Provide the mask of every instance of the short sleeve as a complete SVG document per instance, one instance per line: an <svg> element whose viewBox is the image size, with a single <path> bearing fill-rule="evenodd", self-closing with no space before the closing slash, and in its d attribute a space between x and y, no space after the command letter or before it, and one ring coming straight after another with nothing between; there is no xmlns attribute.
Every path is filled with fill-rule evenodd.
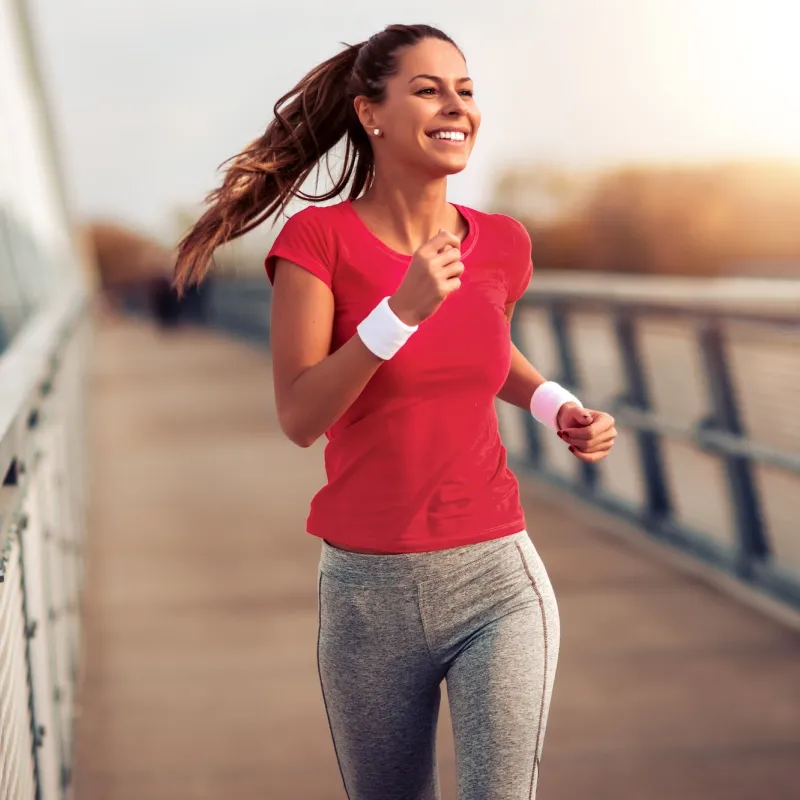
<svg viewBox="0 0 800 800"><path fill-rule="evenodd" d="M509 271L509 286L508 303L514 303L524 294L530 283L533 271L532 254L532 244L530 236L525 226L514 218L508 218L513 227L513 235L514 239L511 256L508 267Z"/></svg>
<svg viewBox="0 0 800 800"><path fill-rule="evenodd" d="M326 230L324 213L320 213L321 209L310 206L292 215L284 224L265 259L265 267L270 283L274 282L276 261L281 258L288 260L307 270L324 282L328 287L332 287L333 260L330 231Z"/></svg>

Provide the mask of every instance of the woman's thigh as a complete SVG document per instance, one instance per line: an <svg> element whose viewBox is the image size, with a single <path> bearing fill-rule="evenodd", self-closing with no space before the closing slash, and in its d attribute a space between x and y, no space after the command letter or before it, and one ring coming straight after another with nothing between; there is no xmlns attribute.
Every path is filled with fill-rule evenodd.
<svg viewBox="0 0 800 800"><path fill-rule="evenodd" d="M390 587L352 586L321 574L319 591L320 612L318 658L320 681L334 745L345 788L350 800L438 800L435 746L442 671L433 666L422 631L415 593Z"/></svg>
<svg viewBox="0 0 800 800"><path fill-rule="evenodd" d="M447 686L457 758L459 800L530 800L535 797L540 763L559 650L560 628L558 611L550 581L535 549L522 541L518 549L521 568L530 587L531 603L521 604L481 627L456 656L447 674Z"/></svg>

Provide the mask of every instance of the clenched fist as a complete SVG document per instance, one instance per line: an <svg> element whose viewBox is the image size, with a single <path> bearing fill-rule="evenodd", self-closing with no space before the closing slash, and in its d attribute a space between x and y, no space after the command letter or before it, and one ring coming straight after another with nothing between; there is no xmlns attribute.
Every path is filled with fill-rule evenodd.
<svg viewBox="0 0 800 800"><path fill-rule="evenodd" d="M407 325L416 326L433 314L450 294L458 289L461 285L460 277L464 270L464 266L461 262L460 241L456 236L441 229L438 234L420 247L415 253L401 284L389 301L389 306L398 318Z"/></svg>
<svg viewBox="0 0 800 800"><path fill-rule="evenodd" d="M564 404L560 409L557 416L558 436L569 446L569 450L580 460L586 463L594 463L608 457L617 435L614 418L607 413L581 407L570 402Z"/></svg>

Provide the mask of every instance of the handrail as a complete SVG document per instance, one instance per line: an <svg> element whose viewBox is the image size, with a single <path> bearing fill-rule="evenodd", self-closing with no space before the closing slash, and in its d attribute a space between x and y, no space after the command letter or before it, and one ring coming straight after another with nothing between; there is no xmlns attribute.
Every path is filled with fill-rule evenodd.
<svg viewBox="0 0 800 800"><path fill-rule="evenodd" d="M588 272L542 270L537 271L526 295L554 301L594 303L617 308L637 307L646 310L690 314L730 315L739 318L751 317L757 319L784 317L793 324L800 324L800 281L783 279L733 278L690 278L671 276L629 275Z"/></svg>
<svg viewBox="0 0 800 800"><path fill-rule="evenodd" d="M0 795L27 800L54 800L68 796L72 765L73 724L79 661L80 606L84 520L83 432L81 427L86 355L87 294L77 279L29 320L0 358L0 592L0 697L6 697L1 746L10 748L6 771L0 768Z"/></svg>
<svg viewBox="0 0 800 800"><path fill-rule="evenodd" d="M800 472L800 453L784 451L757 443L725 431L701 428L688 429L683 426L662 418L651 412L644 411L621 403L613 405L610 409L618 420L635 429L665 435L717 455L732 455L744 457L788 471Z"/></svg>
<svg viewBox="0 0 800 800"><path fill-rule="evenodd" d="M11 342L7 350L0 354L0 470L4 475L19 447L20 438L24 433L27 418L33 400L56 365L54 359L87 302L85 287L77 280L66 284L62 294L37 312Z"/></svg>

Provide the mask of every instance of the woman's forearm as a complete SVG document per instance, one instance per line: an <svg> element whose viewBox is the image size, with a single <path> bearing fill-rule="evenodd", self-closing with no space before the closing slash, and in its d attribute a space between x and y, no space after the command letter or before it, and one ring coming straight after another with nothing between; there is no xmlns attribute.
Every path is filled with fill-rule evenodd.
<svg viewBox="0 0 800 800"><path fill-rule="evenodd" d="M354 335L349 341L314 365L306 369L294 380L279 407L282 411L280 422L282 428L291 440L302 447L308 447L327 431L347 410L359 396L371 378L384 362L369 350L358 335Z"/></svg>
<svg viewBox="0 0 800 800"><path fill-rule="evenodd" d="M513 405L529 411L531 398L535 390L547 380L527 360L517 347L512 343L511 348L511 366L505 383L498 394L499 398Z"/></svg>
<svg viewBox="0 0 800 800"><path fill-rule="evenodd" d="M339 349L299 375L292 384L288 396L281 405L285 410L281 420L281 427L295 443L305 447L309 446L327 431L354 402L383 362L364 345L359 336L355 335ZM529 410L532 393L546 380L512 342L511 349L511 365L506 381L498 394L499 398L524 410Z"/></svg>

